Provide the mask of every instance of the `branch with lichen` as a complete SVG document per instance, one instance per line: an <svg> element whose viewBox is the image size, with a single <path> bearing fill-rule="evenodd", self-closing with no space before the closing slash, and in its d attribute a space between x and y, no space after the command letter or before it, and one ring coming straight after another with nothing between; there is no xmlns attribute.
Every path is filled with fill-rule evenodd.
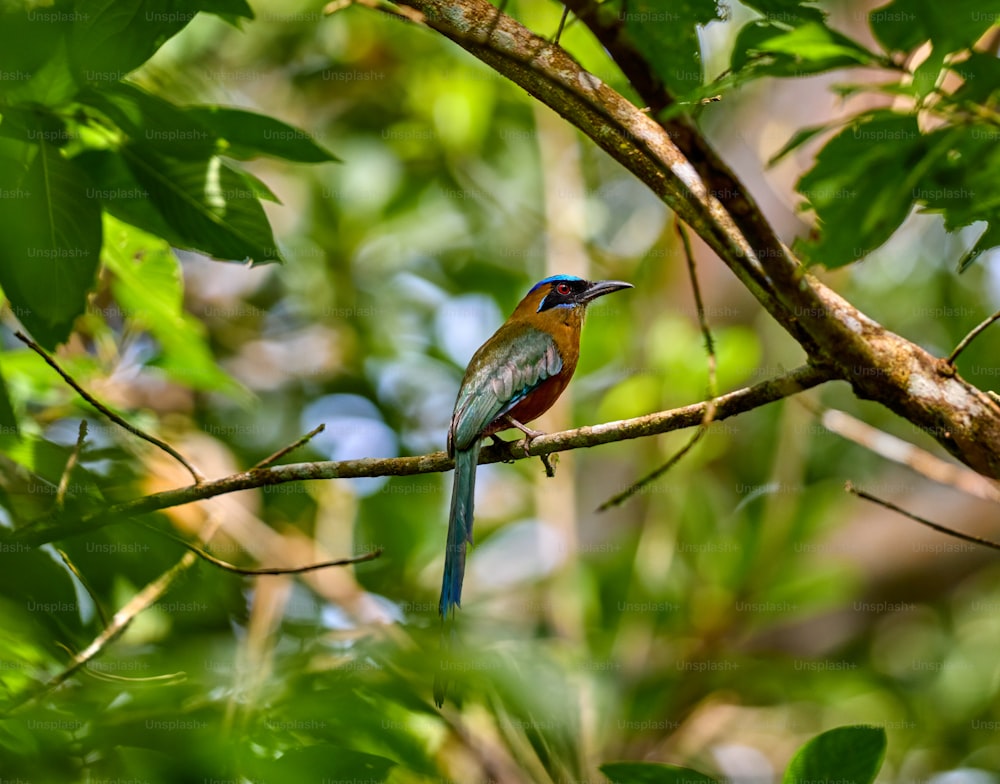
<svg viewBox="0 0 1000 784"><path fill-rule="evenodd" d="M108 525L157 511L237 491L305 480L413 475L448 471L453 468L453 462L444 451L426 455L391 458L367 458L339 461L323 461L269 466L150 495L98 509L83 516L69 518L64 514L52 513L0 537L0 546L35 547L46 543L92 532ZM703 402L633 418L544 435L532 440L528 449L519 442L484 447L480 456L480 464L521 459L655 435L701 425L708 407L714 407L713 421L720 421L817 386L834 378L827 370L806 365L780 376Z"/></svg>

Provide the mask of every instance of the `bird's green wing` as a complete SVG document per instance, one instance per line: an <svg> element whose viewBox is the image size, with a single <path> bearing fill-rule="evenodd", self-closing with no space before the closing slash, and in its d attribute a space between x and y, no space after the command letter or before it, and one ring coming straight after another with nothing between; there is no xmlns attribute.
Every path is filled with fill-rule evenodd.
<svg viewBox="0 0 1000 784"><path fill-rule="evenodd" d="M459 391L450 429L450 444L454 450L465 450L493 421L510 410L530 392L545 380L559 373L564 364L552 336L527 325L513 324L502 328L478 350L471 360Z"/></svg>

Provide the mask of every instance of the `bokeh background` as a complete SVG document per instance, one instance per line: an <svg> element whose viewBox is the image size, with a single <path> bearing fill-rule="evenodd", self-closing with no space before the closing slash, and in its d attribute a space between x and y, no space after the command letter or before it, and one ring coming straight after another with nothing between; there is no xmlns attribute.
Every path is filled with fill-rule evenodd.
<svg viewBox="0 0 1000 784"><path fill-rule="evenodd" d="M429 686L439 668L437 607L451 475L297 483L172 510L155 521L187 534L219 524L211 551L238 563L276 566L383 549L373 563L296 578L242 578L199 563L70 684L0 725L9 773L35 782L110 777L198 781L236 769L248 780L270 780L280 756L308 781L318 752L344 766L324 780L597 781L598 763L638 758L687 765L736 782L775 782L798 745L841 723L883 726L890 741L880 781L979 784L1000 781L1000 565L992 552L942 536L844 493L845 480L927 517L980 535L996 534L997 507L921 476L823 428L817 411L834 407L941 456L933 439L837 383L718 424L672 471L617 508L598 514L595 507L668 458L691 434L679 433L562 454L553 480L536 460L481 468L459 643L447 663L458 703L434 710ZM560 405L537 426L549 431L629 417L700 401L708 395L708 364L673 215L643 186L558 117L440 36L358 6L326 16L316 3L256 0L257 19L237 29L214 17L200 16L134 77L138 84L181 103L217 103L266 113L309 131L342 160L314 167L262 160L247 165L282 201L266 206L287 264L250 269L180 252L185 306L211 355L200 376L119 310L109 274L66 360L95 393L169 439L212 477L245 468L324 422L327 430L289 459L320 460L421 454L442 448L463 366L536 279L558 272L631 281L636 289L600 301L589 313L577 377ZM1000 301L996 259L987 257L959 276L954 264L977 234L946 234L939 216L912 215L892 240L859 264L820 276L874 319L943 356ZM878 77L862 70L798 79L762 79L698 110L700 126L748 185L787 244L811 230L793 187L819 148L808 144L773 168L765 163L798 129L867 108L876 97L838 98L831 86ZM188 483L184 472L95 417L33 357L11 348L3 364L13 389L31 390L45 437L72 445L80 417L91 419L90 469L116 475L122 497ZM780 374L807 359L710 252L695 241L698 275L717 349L719 389L725 392ZM181 547L125 522L61 544L111 611L182 556ZM7 693L66 662L36 617L12 610L5 661ZM65 573L63 632L82 646L101 628L94 601ZM607 83L632 93L581 24L568 26L561 43ZM708 76L724 71L733 34L750 13L733 3L728 22L709 25L702 37ZM988 333L962 355L959 372L983 389L997 389L996 333ZM833 26L866 43L869 3L826 3ZM507 10L542 35L555 33L561 6L521 0ZM48 547L32 556L47 569L60 562Z"/></svg>

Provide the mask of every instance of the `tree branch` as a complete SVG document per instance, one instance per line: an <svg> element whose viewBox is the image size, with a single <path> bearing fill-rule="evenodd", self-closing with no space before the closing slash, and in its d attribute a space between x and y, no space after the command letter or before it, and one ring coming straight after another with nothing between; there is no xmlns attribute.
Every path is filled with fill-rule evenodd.
<svg viewBox="0 0 1000 784"><path fill-rule="evenodd" d="M371 458L291 464L251 470L219 479L153 494L100 509L75 520L53 513L0 537L0 545L35 546L90 532L125 519L237 491L304 480L412 475L447 471L454 467L446 452L436 452L428 455L392 458ZM544 435L532 440L527 452L522 442L485 447L480 454L480 464L500 462L661 434L702 424L708 407L715 406L714 420L722 420L811 388L834 378L829 370L805 365L779 377L728 393L712 400L636 418Z"/></svg>
<svg viewBox="0 0 1000 784"><path fill-rule="evenodd" d="M534 34L485 0L399 0L399 4L421 11L424 23L452 40L563 116L640 179L701 236L779 324L801 344L815 365L828 365L835 376L850 382L857 397L874 400L927 431L960 460L984 475L1000 479L1000 405L958 375L949 364L884 328L806 272L782 244L742 183L731 174L694 126L679 118L660 124L577 64L563 49ZM669 99L661 84L639 73L644 60L616 31L614 42L595 13L588 17L582 4L572 3L629 77L635 79L652 108ZM637 62L623 65L627 55Z"/></svg>
<svg viewBox="0 0 1000 784"><path fill-rule="evenodd" d="M86 390L62 368L56 360L38 344L18 330L14 335L35 352L62 377L65 382L71 387L93 407L107 418L127 431L156 446L171 456L183 465L191 475L196 483L203 481L204 477L186 458L165 442L133 425L110 409Z"/></svg>

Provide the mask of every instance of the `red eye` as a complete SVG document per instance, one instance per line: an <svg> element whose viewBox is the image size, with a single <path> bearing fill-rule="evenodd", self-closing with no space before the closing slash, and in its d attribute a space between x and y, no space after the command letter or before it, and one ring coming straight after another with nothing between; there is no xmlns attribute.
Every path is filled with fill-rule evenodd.
<svg viewBox="0 0 1000 784"><path fill-rule="evenodd" d="M555 288L556 292L561 295L565 296L569 295L571 291L570 287L567 283L563 282L557 284Z"/></svg>

